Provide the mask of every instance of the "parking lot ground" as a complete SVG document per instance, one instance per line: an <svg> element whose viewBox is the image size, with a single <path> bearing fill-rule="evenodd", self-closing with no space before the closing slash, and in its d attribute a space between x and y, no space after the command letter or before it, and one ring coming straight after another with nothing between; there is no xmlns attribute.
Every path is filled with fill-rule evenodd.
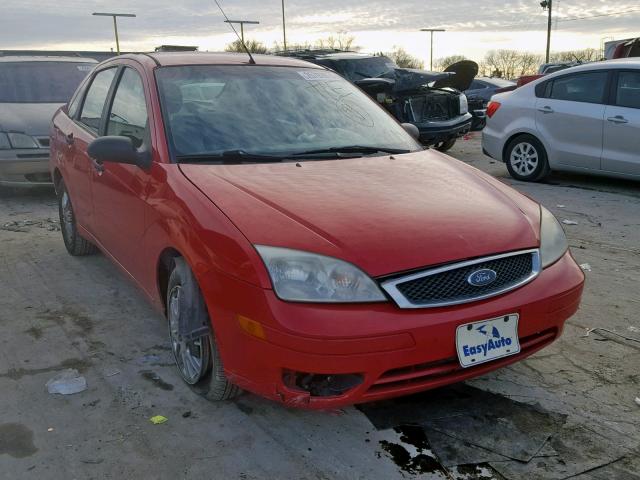
<svg viewBox="0 0 640 480"><path fill-rule="evenodd" d="M640 183L572 175L554 175L544 184L527 184L510 180L503 165L481 155L477 133L453 147L450 155L491 174L537 200L570 225L564 225L576 260L584 267L587 279L581 310L569 320L561 339L527 360L456 387L389 402L331 412L292 411L246 393L234 402L213 404L195 395L183 384L173 366L163 319L149 308L140 294L103 255L75 259L66 254L58 229L56 203L53 192L0 190L0 445L0 476L13 479L190 478L356 479L433 478L466 479L640 479L640 404L640 342L640 258ZM71 396L49 395L44 384L66 368L76 368L88 381L88 390ZM462 467L449 466L465 447L471 463ZM148 419L156 414L168 417L168 422L155 426ZM534 462L512 461L534 451ZM486 411L477 405L480 398L488 398ZM456 421L462 436L450 430ZM500 235L487 225L487 235ZM473 405L476 417L466 419ZM539 420L522 425L521 418ZM513 444L520 442L523 448L514 452Z"/></svg>

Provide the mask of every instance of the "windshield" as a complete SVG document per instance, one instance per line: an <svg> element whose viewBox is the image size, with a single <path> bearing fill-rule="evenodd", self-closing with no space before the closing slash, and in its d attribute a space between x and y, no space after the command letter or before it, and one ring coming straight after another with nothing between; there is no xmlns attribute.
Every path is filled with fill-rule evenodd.
<svg viewBox="0 0 640 480"><path fill-rule="evenodd" d="M290 155L313 151L321 151L344 146L362 146L411 151L421 148L390 115L357 88L333 72L317 69L285 67L247 66L202 66L163 67L156 71L165 122L174 153L179 157L192 157L234 151L264 155Z"/></svg>
<svg viewBox="0 0 640 480"><path fill-rule="evenodd" d="M33 61L31 62L0 62L0 103L66 103L71 97L80 83L95 65L93 63L77 62Z"/></svg>
<svg viewBox="0 0 640 480"><path fill-rule="evenodd" d="M394 70L397 66L392 60L387 57L381 56L367 57L359 59L349 59L335 60L336 66L340 73L352 82L366 78L377 78L384 74Z"/></svg>

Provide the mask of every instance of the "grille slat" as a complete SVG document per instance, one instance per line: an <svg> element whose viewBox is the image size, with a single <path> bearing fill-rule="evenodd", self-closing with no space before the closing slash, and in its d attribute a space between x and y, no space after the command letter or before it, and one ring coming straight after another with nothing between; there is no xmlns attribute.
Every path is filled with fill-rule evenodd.
<svg viewBox="0 0 640 480"><path fill-rule="evenodd" d="M382 285L401 307L410 308L449 305L468 302L485 298L505 292L526 283L535 277L539 271L539 256L537 250L522 252L491 257L434 269L385 282ZM492 269L496 274L495 280L488 285L478 286L471 285L468 281L469 276L477 270Z"/></svg>

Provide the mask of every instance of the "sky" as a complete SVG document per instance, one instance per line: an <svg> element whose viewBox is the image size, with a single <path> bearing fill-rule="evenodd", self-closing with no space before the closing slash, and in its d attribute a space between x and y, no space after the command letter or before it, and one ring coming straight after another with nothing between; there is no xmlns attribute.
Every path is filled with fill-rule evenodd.
<svg viewBox="0 0 640 480"><path fill-rule="evenodd" d="M365 52L391 51L397 45L429 64L429 33L420 32L419 28L445 28L446 32L434 34L434 59L458 53L479 61L488 50L504 48L543 53L546 45L546 14L536 0L518 1L484 0L284 0L288 43L302 43L341 33L355 36L355 44ZM137 14L137 18L122 18L118 24L122 51L148 51L161 44L197 45L201 50L218 51L235 38L213 0L47 0L0 0L2 11L0 18L0 49L57 49L108 50L115 47L111 18L91 16L92 12L124 12ZM603 40L640 36L640 1L580 0L553 0L554 16L552 50L557 51L600 47ZM246 26L245 37L261 41L270 47L282 39L282 19L281 0L219 0L229 18L261 21L259 25Z"/></svg>

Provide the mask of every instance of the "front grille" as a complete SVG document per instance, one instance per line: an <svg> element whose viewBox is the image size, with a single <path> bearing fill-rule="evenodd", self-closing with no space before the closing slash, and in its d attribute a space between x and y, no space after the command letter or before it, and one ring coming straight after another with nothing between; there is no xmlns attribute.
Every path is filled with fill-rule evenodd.
<svg viewBox="0 0 640 480"><path fill-rule="evenodd" d="M50 145L50 141L49 137L38 137L37 140L40 146L44 148L48 148Z"/></svg>
<svg viewBox="0 0 640 480"><path fill-rule="evenodd" d="M531 250L484 258L441 267L383 282L382 286L402 308L432 307L459 304L486 298L506 292L524 284L531 280L539 273L540 267L539 255L537 250ZM486 269L495 271L495 280L487 285L474 286L467 280L474 272Z"/></svg>

